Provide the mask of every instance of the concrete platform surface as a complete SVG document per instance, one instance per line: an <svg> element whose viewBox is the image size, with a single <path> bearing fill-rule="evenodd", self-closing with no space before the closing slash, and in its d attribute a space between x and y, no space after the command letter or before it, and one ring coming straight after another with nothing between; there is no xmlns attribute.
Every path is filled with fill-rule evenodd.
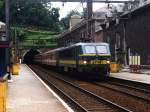
<svg viewBox="0 0 150 112"><path fill-rule="evenodd" d="M129 80L133 81L140 82L148 84L150 84L150 75L146 74L130 73L131 72L120 72L118 73L112 73L111 72L110 77L113 77L122 79Z"/></svg>
<svg viewBox="0 0 150 112"><path fill-rule="evenodd" d="M7 106L7 112L68 112L66 108L55 98L51 92L49 92L46 88L29 69L26 65L21 65L21 68L20 75L12 77L13 81L13 82L8 84L8 89Z"/></svg>

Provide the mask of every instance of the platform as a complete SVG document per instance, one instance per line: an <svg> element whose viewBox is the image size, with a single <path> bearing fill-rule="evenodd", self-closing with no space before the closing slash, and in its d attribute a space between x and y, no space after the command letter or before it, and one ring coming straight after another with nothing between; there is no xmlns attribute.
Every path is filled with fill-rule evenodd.
<svg viewBox="0 0 150 112"><path fill-rule="evenodd" d="M149 72L147 71L144 73L145 72L141 73L131 73L126 71L126 72L112 73L111 72L110 77L112 77L122 79L134 81L143 83L150 84L150 74L148 74Z"/></svg>
<svg viewBox="0 0 150 112"><path fill-rule="evenodd" d="M67 108L51 93L37 77L26 65L21 65L21 70L19 75L17 76L12 76L13 82L8 84L8 89L7 106L7 112L68 112Z"/></svg>

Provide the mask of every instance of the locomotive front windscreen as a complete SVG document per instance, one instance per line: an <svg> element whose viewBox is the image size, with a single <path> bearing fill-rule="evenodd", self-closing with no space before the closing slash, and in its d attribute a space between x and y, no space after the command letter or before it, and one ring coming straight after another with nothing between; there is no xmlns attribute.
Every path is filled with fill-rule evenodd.
<svg viewBox="0 0 150 112"><path fill-rule="evenodd" d="M97 53L100 54L108 54L109 52L107 48L108 47L103 45L99 45L97 46L96 47Z"/></svg>
<svg viewBox="0 0 150 112"><path fill-rule="evenodd" d="M91 45L86 45L85 47L84 45L85 53L88 54L109 54L109 50L106 45L95 45L97 46Z"/></svg>
<svg viewBox="0 0 150 112"><path fill-rule="evenodd" d="M95 46L90 45L86 45L85 48L85 53L88 54L96 54L96 51Z"/></svg>

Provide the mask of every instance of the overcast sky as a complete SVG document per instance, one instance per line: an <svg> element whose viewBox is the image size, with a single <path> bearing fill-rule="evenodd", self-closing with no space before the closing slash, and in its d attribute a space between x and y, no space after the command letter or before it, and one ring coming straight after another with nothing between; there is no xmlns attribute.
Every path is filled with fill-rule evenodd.
<svg viewBox="0 0 150 112"><path fill-rule="evenodd" d="M71 10L76 10L80 12L84 11L83 10L83 6L84 7L87 5L85 4L84 3L82 8L82 4L80 3L69 3L71 2L64 3L64 5L63 7L63 3L57 2L52 2L52 7L55 7L60 8L60 18L62 18L66 16ZM93 3L93 11L94 11L100 8L105 6L107 4L101 3Z"/></svg>

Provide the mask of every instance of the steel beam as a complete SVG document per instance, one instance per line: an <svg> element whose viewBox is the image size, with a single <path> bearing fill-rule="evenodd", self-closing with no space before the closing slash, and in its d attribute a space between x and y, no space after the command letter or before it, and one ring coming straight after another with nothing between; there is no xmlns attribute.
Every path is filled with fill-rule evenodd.
<svg viewBox="0 0 150 112"><path fill-rule="evenodd" d="M136 1L126 0L125 1L119 0L91 0L95 3L127 3L125 2L132 3ZM49 0L52 2L87 2L87 0Z"/></svg>

